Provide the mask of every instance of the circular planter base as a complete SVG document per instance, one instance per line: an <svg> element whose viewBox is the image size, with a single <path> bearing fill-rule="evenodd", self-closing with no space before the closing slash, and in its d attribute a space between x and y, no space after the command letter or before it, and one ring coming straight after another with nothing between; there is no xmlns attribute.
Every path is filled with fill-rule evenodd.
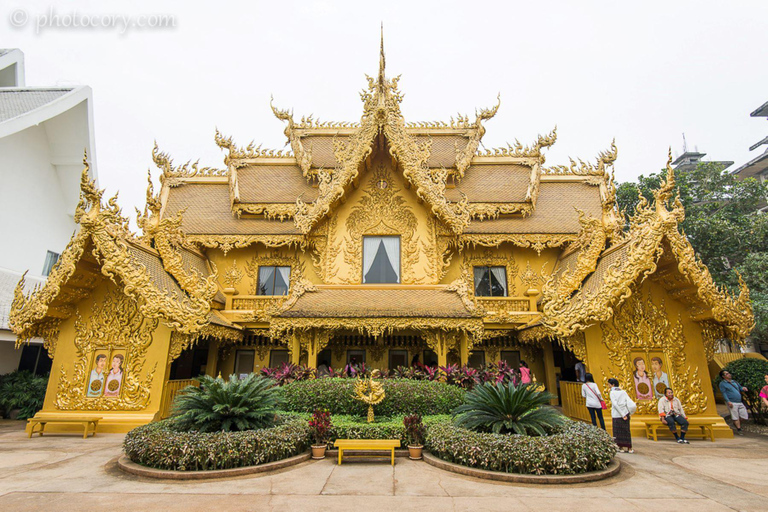
<svg viewBox="0 0 768 512"><path fill-rule="evenodd" d="M534 484L571 484L588 482L606 479L619 473L621 466L619 459L614 458L604 470L574 475L531 475L491 471L468 467L443 460L425 451L422 459L429 464L443 470L477 478L504 482Z"/></svg>
<svg viewBox="0 0 768 512"><path fill-rule="evenodd" d="M150 478L174 480L199 480L223 478L274 471L301 463L310 459L310 452L308 451L299 455L278 461L252 466L218 470L190 471L162 470L143 466L132 461L125 455L121 455L117 461L118 468L127 473Z"/></svg>

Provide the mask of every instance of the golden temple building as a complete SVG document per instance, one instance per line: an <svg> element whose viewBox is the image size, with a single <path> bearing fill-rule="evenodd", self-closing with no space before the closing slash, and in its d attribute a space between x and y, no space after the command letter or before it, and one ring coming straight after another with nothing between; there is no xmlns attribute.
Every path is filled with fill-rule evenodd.
<svg viewBox="0 0 768 512"><path fill-rule="evenodd" d="M90 412L102 416L102 430L121 432L167 415L173 394L200 373L225 375L255 372L287 362L338 368L354 362L385 370L409 365L416 355L423 364L439 366L527 361L538 381L557 394L565 411L579 418L576 391L566 372L580 358L604 390L607 378L615 376L638 401L638 418L657 418L656 401L667 385L675 389L689 416L713 420L719 437L733 435L716 410L708 364L720 339L744 340L754 323L747 287L737 297L717 287L678 226L684 215L669 162L666 179L650 203L642 199L627 229L616 205L613 166L618 152L613 144L592 163L545 166L545 150L557 141L555 131L526 145L479 151L480 142L499 105L445 122L410 122L403 118L397 78L387 79L382 48L378 76L368 79L360 122L321 123L310 117L295 120L289 111L272 108L284 125L290 151L243 147L217 132L216 143L225 151L224 168L204 168L192 163L177 165L155 147L153 158L162 173L157 194L150 179L145 210L137 216L141 234L132 233L114 198L106 201L84 173L75 218L79 227L45 284L26 297L18 285L9 321L20 342L42 336L53 365L42 415L62 417ZM639 435L643 423L633 420L634 433Z"/></svg>

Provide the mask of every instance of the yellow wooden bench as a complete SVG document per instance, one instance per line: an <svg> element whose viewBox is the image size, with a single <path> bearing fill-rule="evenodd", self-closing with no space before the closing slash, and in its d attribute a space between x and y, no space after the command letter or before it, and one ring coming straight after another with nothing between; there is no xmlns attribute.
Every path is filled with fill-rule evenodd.
<svg viewBox="0 0 768 512"><path fill-rule="evenodd" d="M84 427L83 439L87 438L89 433L95 435L99 421L103 418L99 416L72 416L68 417L54 418L41 417L28 419L29 427L29 439L36 432L39 436L43 435L45 428L48 423L68 424L80 424ZM40 429L36 431L35 428L39 425Z"/></svg>
<svg viewBox="0 0 768 512"><path fill-rule="evenodd" d="M713 442L715 441L714 430L713 431L714 422L694 419L696 418L688 418L689 429L686 435L687 436L701 437L703 440L708 438ZM672 438L672 434L667 425L663 423L659 419L657 420L645 421L646 438L658 441L659 429L661 428L663 433ZM701 432L692 431L694 427L699 427Z"/></svg>
<svg viewBox="0 0 768 512"><path fill-rule="evenodd" d="M383 439L338 439L334 442L334 446L338 449L338 464L341 466L344 450L390 451L391 463L394 466L395 449L401 446L400 440ZM347 455L347 457L367 457L367 455L362 456L358 455Z"/></svg>

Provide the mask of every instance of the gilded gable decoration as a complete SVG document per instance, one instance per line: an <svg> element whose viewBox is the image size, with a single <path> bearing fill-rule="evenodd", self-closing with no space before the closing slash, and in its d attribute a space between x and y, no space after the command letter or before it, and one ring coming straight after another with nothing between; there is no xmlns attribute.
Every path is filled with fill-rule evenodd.
<svg viewBox="0 0 768 512"><path fill-rule="evenodd" d="M86 321L76 312L75 331L75 343L77 357L70 377L67 365L62 364L55 402L56 408L62 410L140 410L147 406L150 396L150 388L157 365L145 370L146 352L153 340L153 332L157 329L158 320L145 318L136 303L120 292L114 291L106 295L102 302L95 304L92 316ZM97 389L87 372L98 353L108 355L117 354L122 357L120 369L122 380L115 396L108 396L109 379Z"/></svg>

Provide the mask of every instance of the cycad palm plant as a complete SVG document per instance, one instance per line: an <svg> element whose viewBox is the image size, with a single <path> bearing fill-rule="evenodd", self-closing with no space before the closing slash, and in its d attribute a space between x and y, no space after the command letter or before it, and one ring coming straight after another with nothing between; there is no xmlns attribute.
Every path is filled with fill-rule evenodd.
<svg viewBox="0 0 768 512"><path fill-rule="evenodd" d="M190 386L181 391L174 401L173 414L180 429L193 430L202 432L251 430L270 426L274 421L276 411L281 401L279 391L273 380L252 373L242 379L232 374L228 381L208 376L199 376L200 387Z"/></svg>
<svg viewBox="0 0 768 512"><path fill-rule="evenodd" d="M505 433L545 435L547 431L563 424L567 419L559 412L547 404L555 395L540 390L537 384L523 384L516 386L512 383L492 383L488 382L477 386L465 396L465 403L453 410L454 422L458 426L478 431L490 431L494 433Z"/></svg>

